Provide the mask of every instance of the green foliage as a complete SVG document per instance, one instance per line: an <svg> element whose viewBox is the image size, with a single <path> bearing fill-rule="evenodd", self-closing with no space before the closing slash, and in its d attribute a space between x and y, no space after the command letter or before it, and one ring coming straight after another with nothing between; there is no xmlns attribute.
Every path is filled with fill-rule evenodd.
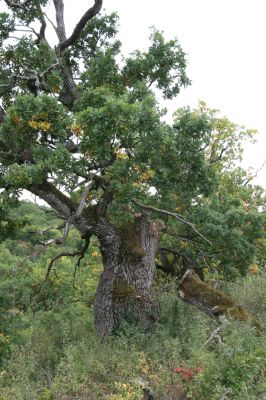
<svg viewBox="0 0 266 400"><path fill-rule="evenodd" d="M120 399L135 400L141 398L143 387L149 387L156 396L163 400L186 393L187 398L202 400L208 398L218 400L228 389L232 399L263 399L266 393L264 378L266 347L265 336L258 337L254 335L250 326L243 323L231 323L220 333L222 340L221 344L215 337L208 347L204 347L204 343L215 327L214 323L191 306L185 304L176 298L175 285L171 281L159 289L161 318L153 333L148 334L143 331L140 325L135 325L126 320L122 322L115 336L104 342L99 339L94 332L92 315L88 308L79 303L73 303L46 311L37 311L34 316L30 313L26 313L23 318L19 340L12 344L12 358L5 361L0 383L2 395L6 398L14 400L53 399L61 400L67 397L71 399L83 398L116 400ZM244 288L237 284L232 284L232 290L240 301L245 295L246 291L256 299L256 281L260 280L261 290L265 290L265 275L244 280ZM192 378L184 379L176 370L181 368L192 371ZM265 313L261 303L261 309L257 303L257 315L263 320Z"/></svg>
<svg viewBox="0 0 266 400"><path fill-rule="evenodd" d="M1 366L4 360L9 358L10 356L10 338L2 333L0 331L0 366Z"/></svg>
<svg viewBox="0 0 266 400"><path fill-rule="evenodd" d="M243 398L248 400L255 399L263 399L265 395L265 351L265 337L261 338L255 337L250 334L250 327L234 323L234 325L227 328L223 338L225 343L216 350L217 353L213 362L206 370L204 374L200 375L189 390L190 398L205 399L207 395L212 399L220 399L222 395L228 394L233 399L237 400Z"/></svg>
<svg viewBox="0 0 266 400"><path fill-rule="evenodd" d="M185 54L181 48L177 40L171 40L167 43L165 40L162 33L154 29L150 37L152 43L147 52L143 53L139 51L135 51L130 58L126 59L123 74L129 85L134 87L136 83L146 79L150 85L154 82L156 82L158 88L162 90L164 97L170 99L179 93L181 87L189 84L190 82L185 72L186 66Z"/></svg>
<svg viewBox="0 0 266 400"><path fill-rule="evenodd" d="M0 43L2 46L3 41L7 39L9 37L10 31L11 33L14 29L14 21L11 16L7 13L5 12L1 12L0 15Z"/></svg>
<svg viewBox="0 0 266 400"><path fill-rule="evenodd" d="M59 222L42 208L30 203L22 203L19 209L20 216L27 219L27 224L14 232L12 237L4 242L0 248L1 284L1 353L2 371L0 375L0 388L3 398L17 400L46 399L82 398L131 399L139 399L142 395L143 388L148 386L162 400L184 392L193 399L220 398L229 387L234 399L263 397L265 390L263 383L265 348L265 336L256 337L249 325L231 323L222 334L223 346L214 340L209 348L204 348L203 344L216 326L213 322L196 310L177 299L175 281L157 285L161 317L153 333L147 334L133 318L122 321L116 335L103 343L97 337L94 330L91 303L101 268L99 254L96 243L77 273L75 284L79 291L72 288L73 272L73 260L61 259L55 265L57 276L52 274L39 293L35 289L43 282L49 258L58 253L58 249L45 249L40 243L43 239L41 232ZM265 275L261 273L239 280L228 288L240 303L248 308L262 324L265 317L264 303L265 285ZM193 371L199 368L202 372L185 381L174 369L181 367ZM64 248L71 251L71 246L78 247L79 238L74 230ZM48 237L55 237L56 230L47 231Z"/></svg>
<svg viewBox="0 0 266 400"><path fill-rule="evenodd" d="M123 225L132 226L133 214L140 210L131 199L182 214L190 223L181 225L175 220L163 218L170 236L163 235L162 244L177 250L173 262L179 276L185 268L184 261L194 266L208 282L238 279L227 287L261 322L266 312L261 305L265 299L265 260L266 256L265 223L266 198L262 188L252 186L250 173L235 166L241 160L243 139L253 140L255 132L235 124L202 103L194 110L187 108L177 110L173 125L166 124L156 96L159 90L165 98L171 99L190 83L186 73L185 53L176 39L167 41L162 33L153 29L148 50L136 51L125 59L121 53L121 43L116 39L118 19L116 14L96 16L86 25L73 45L62 51L51 46L42 35L45 28L43 9L48 0L27 2L27 10L18 1L8 8L9 13L0 13L0 93L1 97L0 120L0 293L1 330L0 335L0 385L3 398L15 400L50 400L83 399L136 400L141 398L144 388L150 387L159 399L165 400L184 394L193 399L221 399L228 390L232 399L261 399L266 393L263 377L265 373L265 336L255 337L249 325L231 323L221 334L222 340L206 348L204 344L215 324L176 299L176 282L168 282L162 277L157 287L161 316L153 333L146 334L130 312L121 323L115 335L103 343L95 334L91 306L102 267L99 248L95 237L78 270L73 261L65 256L55 261L47 277L47 268L59 252L75 252L83 247L77 231L72 228L61 249L44 246L48 239L61 237L60 229L55 228L62 223L46 208L27 203L17 203L23 188L32 191L46 181L60 189L78 205L85 185L90 179L95 179L95 185L86 199L86 206L95 206L108 191L112 198L107 217L117 229ZM63 100L71 83L76 94L71 104ZM130 249L128 235L121 229L125 248ZM212 242L211 246L193 228L193 224ZM16 40L19 24L28 31ZM134 255L143 256L143 251L133 244ZM187 378L177 373L179 369L189 371ZM42 28L36 35L36 26L39 22Z"/></svg>
<svg viewBox="0 0 266 400"><path fill-rule="evenodd" d="M84 61L84 65L86 69L91 67L91 62L93 62L99 55L104 54L104 51L107 50L114 45L117 46L118 43L115 39L118 29L118 17L116 13L113 13L109 15L103 15L93 19L86 25L79 38L75 46L70 49L70 57L72 61L74 68L78 70L78 66L75 60L81 57ZM99 72L98 74L99 77L103 77ZM100 66L97 67L101 70Z"/></svg>
<svg viewBox="0 0 266 400"><path fill-rule="evenodd" d="M186 56L176 39L166 40L161 32L153 29L150 36L150 44L146 52L136 51L127 57L123 57L120 43L116 37L118 29L118 18L116 14L99 15L86 24L75 43L61 53L61 61L70 75L77 79L77 93L73 106L66 108L62 104L67 85L54 48L42 36L35 37L31 22L40 22L44 29L42 9L46 2L33 1L24 16L20 7L9 8L10 13L3 13L0 26L3 40L0 57L0 87L5 115L0 128L0 185L5 190L17 194L23 189L34 191L34 186L47 181L61 189L78 204L84 186L77 187L80 181L91 177L91 172L103 176L102 183L97 183L86 199L86 206L98 204L107 187L113 198L108 210L108 218L117 226L131 218L133 213L139 210L132 203L132 198L173 212L177 211L194 224L214 244L211 248L197 236L191 227L178 225L176 221L165 220L169 229L190 240L185 248L182 240L163 238L165 246L176 248L206 274L215 274L222 278L230 279L246 274L250 266L256 263L262 264L265 254L265 218L261 211L265 208L265 197L260 189L249 184L249 174L237 168L235 163L242 158L242 142L246 139L253 140L255 131L236 125L202 102L196 110L185 108L176 111L172 127L163 121L164 110L160 109L157 98L158 90L167 98L173 98L184 87L190 83L186 73ZM8 39L9 32L18 25L23 25L30 31L16 40ZM3 227L4 236L8 234L9 228ZM200 242L194 246L193 241Z"/></svg>
<svg viewBox="0 0 266 400"><path fill-rule="evenodd" d="M14 213L14 209L15 211L18 204L17 195L12 194L7 191L0 193L0 243L5 239L11 235L17 228L21 228L24 223L24 219L21 217L17 217Z"/></svg>

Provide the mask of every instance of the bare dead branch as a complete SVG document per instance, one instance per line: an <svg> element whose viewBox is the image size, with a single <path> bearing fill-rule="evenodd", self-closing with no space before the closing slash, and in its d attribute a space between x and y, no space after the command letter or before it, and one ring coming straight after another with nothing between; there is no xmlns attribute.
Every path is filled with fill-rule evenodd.
<svg viewBox="0 0 266 400"><path fill-rule="evenodd" d="M43 14L44 16L48 21L51 25L57 34L57 29L54 23L53 22L45 12Z"/></svg>
<svg viewBox="0 0 266 400"><path fill-rule="evenodd" d="M165 230L164 233L170 236L175 237L178 239L183 240L181 241L186 241L193 244L198 244L202 245L202 242L199 241L194 239L194 238L187 236L183 236L171 231L167 230Z"/></svg>
<svg viewBox="0 0 266 400"><path fill-rule="evenodd" d="M46 75L52 70L58 67L59 65L59 61L57 61L57 62L49 66L47 69L40 73L40 77L42 78Z"/></svg>
<svg viewBox="0 0 266 400"><path fill-rule="evenodd" d="M44 78L43 80L43 75L47 73L47 70L42 73L39 73L39 72L35 70L31 70L29 75L23 75L11 74L9 78L9 82L0 85L0 87L10 87L15 86L18 80L24 80L32 84L30 85L35 87L37 92L44 89L45 85ZM54 65L50 67L54 67Z"/></svg>
<svg viewBox="0 0 266 400"><path fill-rule="evenodd" d="M73 257L78 256L80 255L80 251L76 251L78 252L63 252L59 254L52 258L48 266L46 274L45 279L41 285L41 288L45 282L46 282L50 275L50 273L53 267L53 264L59 259L63 257Z"/></svg>
<svg viewBox="0 0 266 400"><path fill-rule="evenodd" d="M63 242L63 238L50 238L52 239L48 239L44 241L41 241L40 244L46 247L52 245L52 244L61 245Z"/></svg>
<svg viewBox="0 0 266 400"><path fill-rule="evenodd" d="M76 276L77 268L79 267L82 260L83 259L88 248L90 243L90 238L87 238L83 247L81 251L71 252L63 252L53 257L49 263L44 281L42 283L39 290L41 290L41 289L44 284L48 279L53 268L54 263L58 260L63 257L74 257L79 256L78 260L75 266L74 275L74 281ZM73 281L73 285L74 287L74 283Z"/></svg>
<svg viewBox="0 0 266 400"><path fill-rule="evenodd" d="M224 318L223 320L222 318L221 324L211 333L206 341L205 340L204 347L208 347L211 342L215 339L219 339L218 340L221 344L222 342L221 338L219 334L225 327L229 322L230 321L226 318Z"/></svg>
<svg viewBox="0 0 266 400"><path fill-rule="evenodd" d="M63 0L54 0L54 4L56 13L56 19L57 25L56 30L59 41L60 44L66 40L66 34L64 18L64 4Z"/></svg>
<svg viewBox="0 0 266 400"><path fill-rule="evenodd" d="M82 193L80 198L80 202L76 212L75 215L77 217L78 217L82 214L84 207L85 209L86 201L87 197L90 191L93 189L95 185L95 181L93 180L88 183L88 184L84 189Z"/></svg>
<svg viewBox="0 0 266 400"><path fill-rule="evenodd" d="M266 159L265 159L262 164L254 173L255 174L253 174L245 179L242 184L245 186L249 185L247 184L249 183L256 178L261 170L265 167L266 163Z"/></svg>
<svg viewBox="0 0 266 400"><path fill-rule="evenodd" d="M64 244L68 236L71 225L72 225L73 219L74 216L70 216L70 217L65 223L61 225L61 230L62 228L64 229L63 234L63 236L59 238L55 238L49 239L40 243L43 244L41 245L48 246L52 244L60 245Z"/></svg>
<svg viewBox="0 0 266 400"><path fill-rule="evenodd" d="M85 243L81 251L77 262L74 269L73 278L73 288L77 290L76 285L75 287L75 282L77 270L80 266L80 264L85 255L85 254L89 247L90 243L90 237L85 240Z"/></svg>
<svg viewBox="0 0 266 400"><path fill-rule="evenodd" d="M66 66L61 59L61 45L66 39L66 34L64 16L64 4L63 0L54 0L54 4L56 12L56 21L57 23L56 30L59 41L59 45L57 46L56 51L58 58L60 62L61 70L61 75L63 79L64 83L64 89L59 97L59 101L66 106L71 109L74 102L77 98L76 86L73 79L73 75L70 67Z"/></svg>
<svg viewBox="0 0 266 400"><path fill-rule="evenodd" d="M47 27L46 20L45 20L43 11L39 2L38 1L37 6L39 13L39 17L41 24L40 31L41 32L37 33L37 39L35 42L37 46L41 43L45 41L46 41L45 35L46 27Z"/></svg>
<svg viewBox="0 0 266 400"><path fill-rule="evenodd" d="M25 29L15 28L15 31L18 32L33 33L37 36L39 35L37 33L33 28L27 27L27 29Z"/></svg>
<svg viewBox="0 0 266 400"><path fill-rule="evenodd" d="M82 259L83 259L88 248L90 243L90 238L87 238L83 247L81 251L71 252L62 252L54 257L53 257L49 263L46 273L45 279L43 281L30 297L32 298L40 292L47 281L49 277L52 270L53 270L57 278L57 276L56 272L53 267L55 262L61 258L64 257L74 257L79 256L78 260L75 266L74 277L75 280L75 277L77 269L80 265ZM74 282L73 285L74 287Z"/></svg>
<svg viewBox="0 0 266 400"><path fill-rule="evenodd" d="M71 35L68 39L60 40L60 45L59 43L60 51L62 51L75 43L78 39L82 31L86 25L89 20L90 20L99 13L102 7L103 1L104 0L95 0L95 2L94 6L87 10L83 16L82 16ZM54 3L60 3L63 1L59 0L54 0Z"/></svg>
<svg viewBox="0 0 266 400"><path fill-rule="evenodd" d="M141 208L151 211L163 214L170 216L174 218L180 222L189 226L202 238L206 241L211 245L213 244L203 235L198 231L194 224L181 215L177 213L172 212L162 209L157 208L152 206L145 205L141 203L134 199L132 201L133 203Z"/></svg>
<svg viewBox="0 0 266 400"><path fill-rule="evenodd" d="M29 231L29 233L34 234L36 234L42 236L44 235L51 230L59 230L64 228L65 224L62 224L58 226L51 226L43 230L39 231Z"/></svg>

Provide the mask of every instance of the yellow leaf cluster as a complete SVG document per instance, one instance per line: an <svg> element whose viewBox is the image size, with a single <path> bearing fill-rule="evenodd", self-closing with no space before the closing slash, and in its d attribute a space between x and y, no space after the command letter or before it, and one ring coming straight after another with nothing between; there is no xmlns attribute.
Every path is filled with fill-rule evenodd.
<svg viewBox="0 0 266 400"><path fill-rule="evenodd" d="M38 121L31 119L33 120L28 121L28 124L31 128L41 130L45 132L47 132L51 130L52 126L50 122L46 121Z"/></svg>
<svg viewBox="0 0 266 400"><path fill-rule="evenodd" d="M136 398L140 398L140 392L142 392L142 390L141 390L133 384L129 383L118 382L114 382L115 387L117 392L119 393L115 394L113 393L107 398L110 400L135 400Z"/></svg>
<svg viewBox="0 0 266 400"><path fill-rule="evenodd" d="M53 93L60 93L60 87L58 86L53 86L51 90L52 90Z"/></svg>
<svg viewBox="0 0 266 400"><path fill-rule="evenodd" d="M140 369L142 373L142 374L147 375L149 374L149 364L147 359L145 353L141 351L139 355L140 357Z"/></svg>
<svg viewBox="0 0 266 400"><path fill-rule="evenodd" d="M259 273L260 271L260 269L258 265L254 263L255 264L250 265L249 269L250 273L254 274L254 275Z"/></svg>
<svg viewBox="0 0 266 400"><path fill-rule="evenodd" d="M150 169L148 169L148 170L142 173L140 179L142 182L146 182L147 181L151 178L153 177L154 173L154 171Z"/></svg>
<svg viewBox="0 0 266 400"><path fill-rule="evenodd" d="M188 246L188 242L186 241L181 241L180 243L180 247L183 248L187 248Z"/></svg>
<svg viewBox="0 0 266 400"><path fill-rule="evenodd" d="M79 137L82 133L82 129L80 125L76 124L72 124L74 125L71 125L71 130L75 136Z"/></svg>
<svg viewBox="0 0 266 400"><path fill-rule="evenodd" d="M116 158L117 160L121 160L127 158L127 154L124 152L120 150L117 150L115 153Z"/></svg>

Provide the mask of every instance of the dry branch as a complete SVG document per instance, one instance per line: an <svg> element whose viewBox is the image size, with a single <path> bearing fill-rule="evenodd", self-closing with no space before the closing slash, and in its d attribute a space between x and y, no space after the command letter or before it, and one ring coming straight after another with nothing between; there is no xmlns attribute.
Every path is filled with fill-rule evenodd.
<svg viewBox="0 0 266 400"><path fill-rule="evenodd" d="M162 209L157 208L152 206L146 205L143 204L134 199L131 201L136 205L140 207L149 211L152 211L170 216L174 218L180 222L189 226L202 238L206 241L211 245L213 244L203 235L197 230L194 224L181 215L177 213L172 212Z"/></svg>

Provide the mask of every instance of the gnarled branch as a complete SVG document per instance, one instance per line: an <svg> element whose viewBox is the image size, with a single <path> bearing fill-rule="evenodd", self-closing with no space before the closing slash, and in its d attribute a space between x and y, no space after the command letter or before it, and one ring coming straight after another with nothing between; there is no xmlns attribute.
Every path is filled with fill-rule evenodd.
<svg viewBox="0 0 266 400"><path fill-rule="evenodd" d="M149 211L151 211L167 215L172 217L178 220L178 221L191 227L197 234L211 245L213 244L203 235L198 231L194 224L181 215L177 213L172 212L162 209L157 208L152 206L146 205L143 204L134 199L131 201L136 205L140 207Z"/></svg>
<svg viewBox="0 0 266 400"><path fill-rule="evenodd" d="M73 273L74 278L73 285L75 287L74 285L77 269L80 265L81 262L84 257L86 252L89 247L90 241L90 237L85 240L85 243L83 247L80 251L74 252L62 252L51 259L48 266L45 278L41 285L40 286L40 291L42 287L49 277L51 272L53 268L54 263L58 260L63 257L74 257L79 256L79 257L76 264L75 263L74 275Z"/></svg>
<svg viewBox="0 0 266 400"><path fill-rule="evenodd" d="M77 270L80 266L80 264L85 255L87 250L88 250L90 243L90 237L85 240L85 243L81 251L80 250L80 254L74 269L73 278L73 288L77 290L76 286L75 285L75 281Z"/></svg>
<svg viewBox="0 0 266 400"><path fill-rule="evenodd" d="M89 20L90 20L99 13L102 7L103 1L104 0L95 0L95 2L94 6L87 10L78 23L69 38L62 41L59 45L60 51L62 51L75 43L78 39L83 29L86 25ZM56 4L58 2L62 3L61 2L63 1L59 0L54 0Z"/></svg>

